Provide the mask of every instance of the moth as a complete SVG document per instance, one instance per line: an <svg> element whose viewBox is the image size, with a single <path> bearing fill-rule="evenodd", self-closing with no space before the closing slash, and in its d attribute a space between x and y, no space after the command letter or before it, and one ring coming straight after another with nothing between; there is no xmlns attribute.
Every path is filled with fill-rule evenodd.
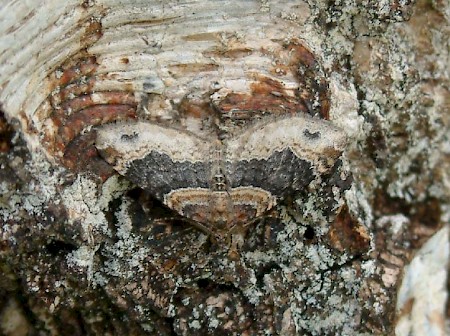
<svg viewBox="0 0 450 336"><path fill-rule="evenodd" d="M308 187L312 180L322 175L330 173L345 147L346 139L344 131L325 120L314 118L304 114L299 114L260 120L226 138L218 135L202 136L184 129L143 121L104 125L98 129L96 145L101 154L116 171L140 187L150 192L153 196L219 241L226 242L236 249L242 240L247 227L257 219L263 216L281 200L297 191Z"/></svg>

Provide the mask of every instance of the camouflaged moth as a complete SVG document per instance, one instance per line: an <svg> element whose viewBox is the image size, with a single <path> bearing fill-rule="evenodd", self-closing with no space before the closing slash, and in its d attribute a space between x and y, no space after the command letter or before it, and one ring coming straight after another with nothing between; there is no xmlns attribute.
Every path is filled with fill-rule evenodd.
<svg viewBox="0 0 450 336"><path fill-rule="evenodd" d="M101 127L98 132L96 145L103 157L121 174L140 187L148 191L170 208L191 221L219 241L228 241L236 239L235 235L243 235L247 226L256 219L264 215L281 200L296 191L307 187L314 178L330 173L346 145L346 137L344 132L327 121L311 117L304 114L298 114L266 120L260 120L252 125L224 138L219 136L206 138L187 131L153 123L140 121L135 123L112 124Z"/></svg>

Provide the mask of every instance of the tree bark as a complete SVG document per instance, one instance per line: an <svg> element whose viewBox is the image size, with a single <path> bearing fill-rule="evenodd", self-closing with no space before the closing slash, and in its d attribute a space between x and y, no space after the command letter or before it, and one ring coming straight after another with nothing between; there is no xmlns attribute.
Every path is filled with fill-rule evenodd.
<svg viewBox="0 0 450 336"><path fill-rule="evenodd" d="M196 1L48 0L37 2L3 0L0 9L0 285L0 335L448 335L448 286L450 197L449 86L449 3L444 1L271 1ZM131 174L144 152L153 158ZM206 167L204 182L200 176L201 164Z"/></svg>

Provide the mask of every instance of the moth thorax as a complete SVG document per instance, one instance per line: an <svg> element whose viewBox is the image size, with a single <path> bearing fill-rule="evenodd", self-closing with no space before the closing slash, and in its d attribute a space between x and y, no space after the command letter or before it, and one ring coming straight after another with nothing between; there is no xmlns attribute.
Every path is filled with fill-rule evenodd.
<svg viewBox="0 0 450 336"><path fill-rule="evenodd" d="M214 148L213 146L211 161L212 165L211 180L211 184L210 186L213 191L224 191L228 190L227 185L227 180L224 172L223 165L224 160L223 159L223 143L220 141L216 141Z"/></svg>
<svg viewBox="0 0 450 336"><path fill-rule="evenodd" d="M212 178L211 189L214 191L226 191L227 189L227 184L225 175L223 174L221 169L214 174Z"/></svg>

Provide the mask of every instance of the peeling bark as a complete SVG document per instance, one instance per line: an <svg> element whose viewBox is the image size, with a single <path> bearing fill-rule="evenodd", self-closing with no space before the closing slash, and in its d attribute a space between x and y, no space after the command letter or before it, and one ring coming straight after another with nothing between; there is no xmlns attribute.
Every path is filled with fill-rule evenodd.
<svg viewBox="0 0 450 336"><path fill-rule="evenodd" d="M176 1L45 1L34 4L24 1L4 1L0 9L0 243L0 334L11 335L414 335L448 334L448 229L450 214L449 76L449 4L442 1ZM284 193L257 218L236 233L223 236L232 242L220 243L210 235L214 223L196 223L153 190L139 187L120 175L99 154L98 135L104 124L141 122L162 125L183 134L196 134L219 141L234 139L248 129L301 115L324 125L319 132L304 130L304 139L326 141L327 130L338 129L348 137L345 151L333 145L319 152L302 143L302 158L315 169L305 185L293 180L288 195ZM188 148L183 157L191 158L199 154Z"/></svg>

